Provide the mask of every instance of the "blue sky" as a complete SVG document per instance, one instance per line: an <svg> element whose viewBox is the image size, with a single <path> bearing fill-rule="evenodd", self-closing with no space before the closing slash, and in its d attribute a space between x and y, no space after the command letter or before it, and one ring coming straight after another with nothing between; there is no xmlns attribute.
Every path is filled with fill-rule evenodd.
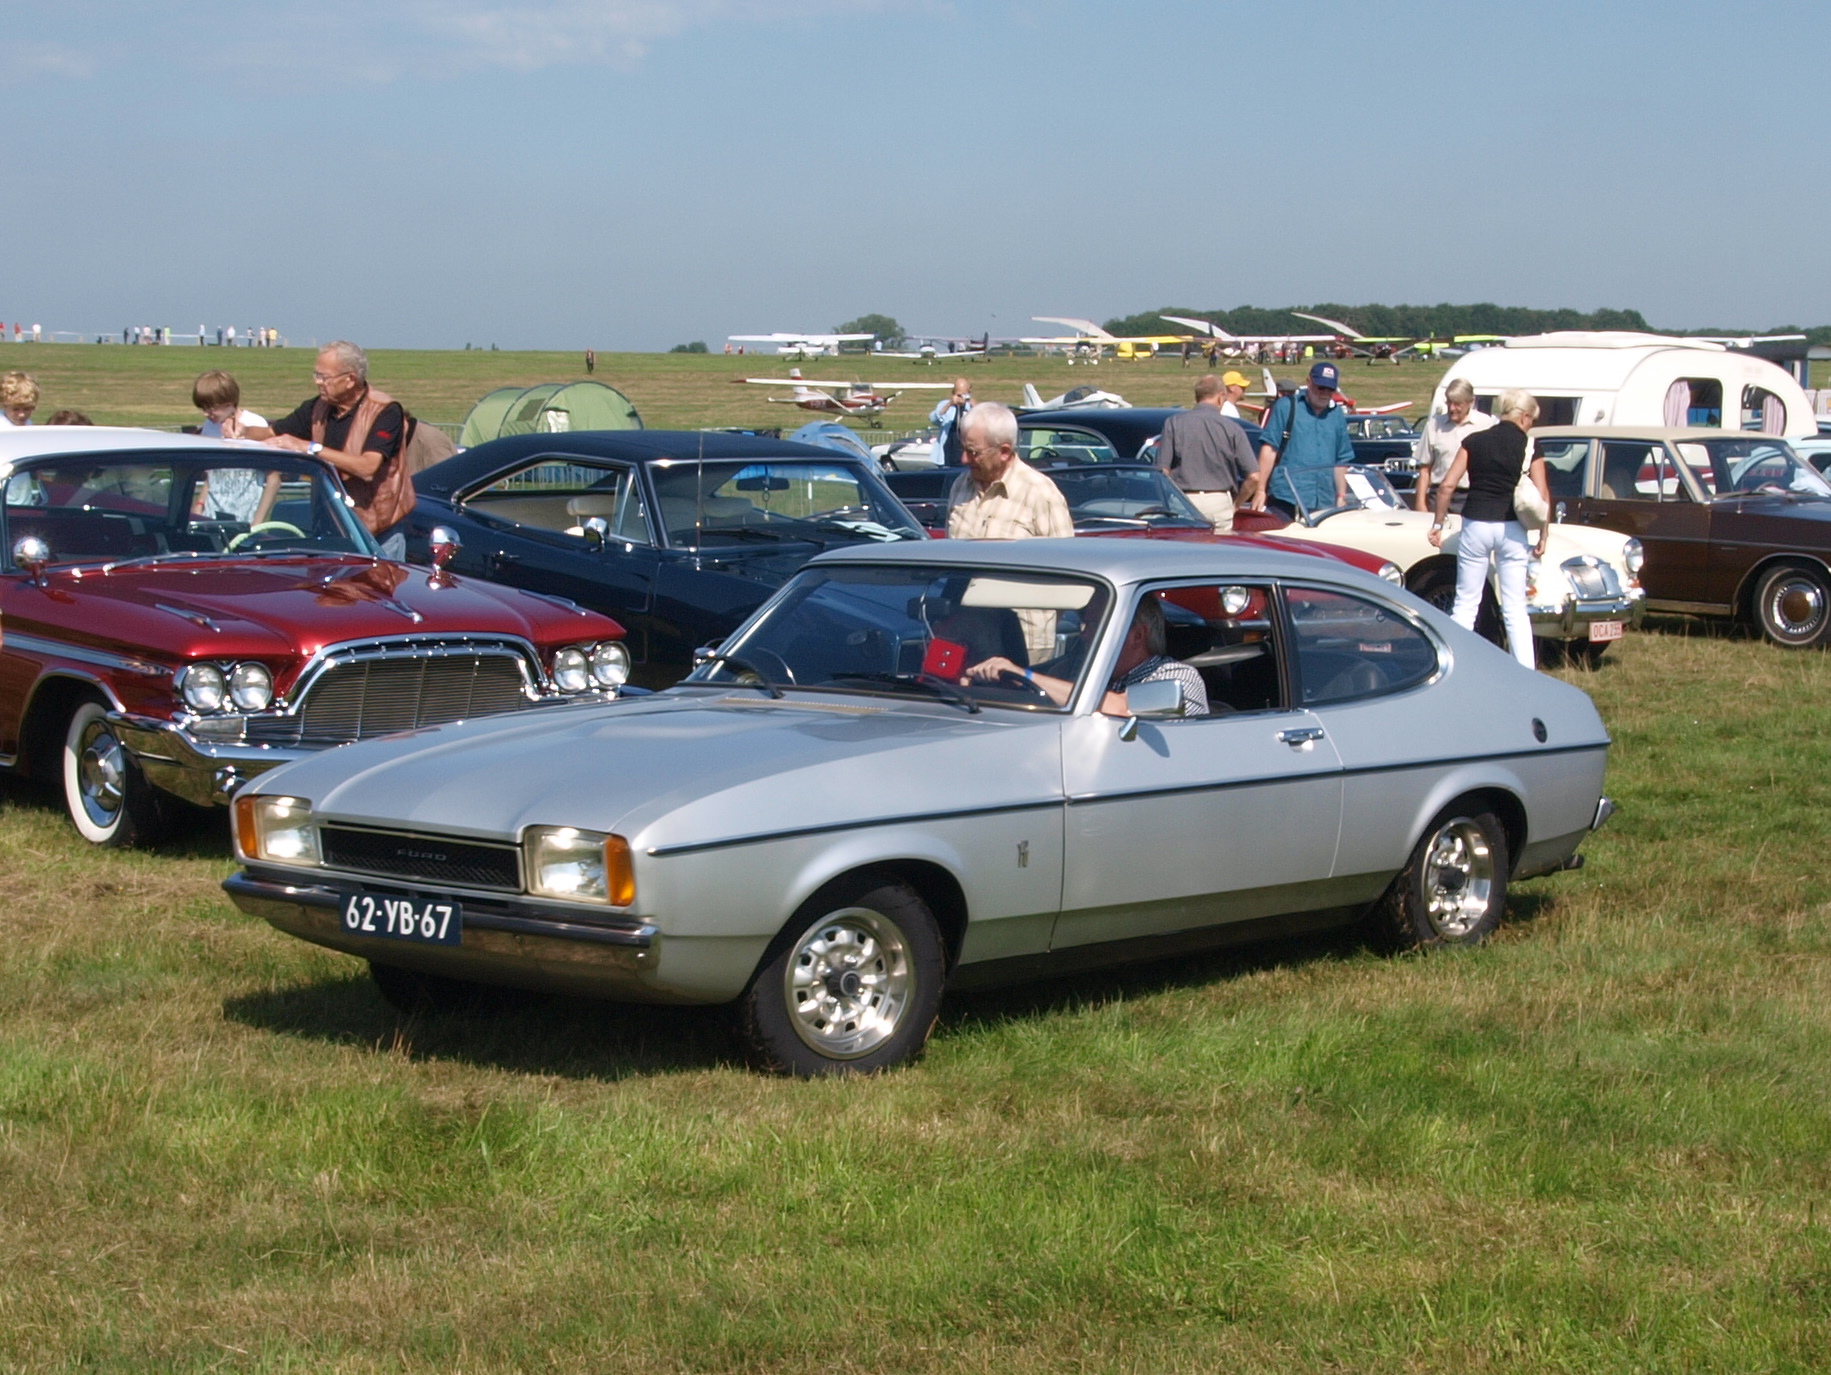
<svg viewBox="0 0 1831 1375"><path fill-rule="evenodd" d="M1034 313L1108 317L1173 302L1199 307L1329 300L1633 307L1669 327L1831 322L1831 275L1819 245L1831 193L1817 157L1816 93L1831 40L1831 6L1813 3L1434 3L1020 0L205 0L5 0L8 146L0 318L117 334L123 324L274 324L296 340L346 335L373 345L644 348L772 329L824 329L864 311L885 311L917 331L1022 334Z"/></svg>

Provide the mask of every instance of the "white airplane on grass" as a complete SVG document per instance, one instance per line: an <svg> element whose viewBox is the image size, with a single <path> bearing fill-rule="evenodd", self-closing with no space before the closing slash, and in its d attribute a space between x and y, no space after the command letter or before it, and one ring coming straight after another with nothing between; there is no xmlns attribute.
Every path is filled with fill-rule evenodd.
<svg viewBox="0 0 1831 1375"><path fill-rule="evenodd" d="M904 390L952 390L952 382L887 382L837 381L805 379L798 368L793 368L787 378L751 378L733 379L739 384L792 387L793 391L789 397L767 397L768 402L793 405L808 411L866 419L876 418Z"/></svg>
<svg viewBox="0 0 1831 1375"><path fill-rule="evenodd" d="M1031 317L1039 322L1059 324L1078 332L1072 335L1047 337L1024 337L1014 341L1028 346L1050 350L1060 349L1069 353L1069 364L1080 361L1090 365L1098 363L1104 350L1110 347L1118 358L1135 359L1154 356L1160 347L1182 344L1184 335L1115 336L1094 321L1077 317Z"/></svg>
<svg viewBox="0 0 1831 1375"><path fill-rule="evenodd" d="M1194 318L1166 316L1160 317L1182 325L1217 342L1226 357L1251 361L1263 350L1283 348L1311 344L1332 344L1337 342L1336 335L1235 335L1211 322Z"/></svg>
<svg viewBox="0 0 1831 1375"><path fill-rule="evenodd" d="M876 336L860 333L811 333L778 332L769 334L727 336L730 343L771 345L776 355L802 358L836 355L844 343L872 342Z"/></svg>
<svg viewBox="0 0 1831 1375"><path fill-rule="evenodd" d="M1076 387L1047 400L1043 399L1032 382L1023 385L1024 400L1021 409L1027 410L1052 409L1109 409L1126 408L1132 405L1120 395L1086 386Z"/></svg>
<svg viewBox="0 0 1831 1375"><path fill-rule="evenodd" d="M938 338L930 336L915 336L917 348L899 351L872 349L872 357L916 360L931 363L946 359L965 361L976 359L983 360L989 356L990 337L986 335L978 339Z"/></svg>

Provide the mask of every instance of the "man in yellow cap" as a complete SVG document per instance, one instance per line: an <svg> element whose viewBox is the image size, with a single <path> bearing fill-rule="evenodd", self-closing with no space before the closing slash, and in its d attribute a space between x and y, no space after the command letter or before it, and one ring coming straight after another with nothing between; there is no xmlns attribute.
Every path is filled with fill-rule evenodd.
<svg viewBox="0 0 1831 1375"><path fill-rule="evenodd" d="M1247 378L1239 372L1231 370L1224 373L1221 380L1225 391L1225 397L1220 406L1221 414L1237 421L1243 419L1238 404L1247 392L1249 383Z"/></svg>

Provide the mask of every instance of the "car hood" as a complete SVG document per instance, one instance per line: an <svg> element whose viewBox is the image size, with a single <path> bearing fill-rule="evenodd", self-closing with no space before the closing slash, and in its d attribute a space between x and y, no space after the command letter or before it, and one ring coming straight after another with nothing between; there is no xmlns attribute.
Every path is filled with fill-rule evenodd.
<svg viewBox="0 0 1831 1375"><path fill-rule="evenodd" d="M875 819L1045 803L1060 800L1059 715L992 708L973 716L952 705L913 705L861 696L768 698L755 690L735 687L721 695L695 693L551 708L368 741L302 760L262 777L258 790L307 797L318 813L354 822L454 835L515 839L529 825L565 825L621 834L640 850L704 844L782 832L855 825Z"/></svg>
<svg viewBox="0 0 1831 1375"><path fill-rule="evenodd" d="M606 618L562 602L466 578L435 578L429 570L366 558L278 557L232 563L208 561L118 565L57 571L42 591L42 605L26 613L41 626L63 625L77 638L104 637L148 652L217 657L304 657L325 645L382 637L459 633L512 635L548 645L618 637L622 630ZM23 597L13 604L27 611Z"/></svg>

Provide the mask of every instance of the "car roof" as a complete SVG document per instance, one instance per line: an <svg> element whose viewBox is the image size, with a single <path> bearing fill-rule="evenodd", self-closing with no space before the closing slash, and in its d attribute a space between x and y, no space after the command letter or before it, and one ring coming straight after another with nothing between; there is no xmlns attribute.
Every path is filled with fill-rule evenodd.
<svg viewBox="0 0 1831 1375"><path fill-rule="evenodd" d="M132 427L43 425L37 426L0 428L0 462L11 463L42 455L143 450L148 448L242 453L257 450L271 454L274 450L250 441L232 441Z"/></svg>
<svg viewBox="0 0 1831 1375"><path fill-rule="evenodd" d="M1533 439L1558 438L1585 438L1618 439L1664 442L1735 439L1789 442L1785 437L1754 431L1718 428L1646 426L1575 426L1536 427L1530 432Z"/></svg>
<svg viewBox="0 0 1831 1375"><path fill-rule="evenodd" d="M864 563L974 566L1098 576L1119 584L1173 577L1249 578L1275 576L1305 579L1323 578L1392 592L1391 585L1348 564L1306 554L1273 552L1256 545L1240 547L1172 541L1102 539L1093 537L1051 539L989 540L939 540L831 551L816 557L809 566Z"/></svg>
<svg viewBox="0 0 1831 1375"><path fill-rule="evenodd" d="M641 462L703 458L715 461L738 459L823 460L867 469L873 467L857 456L832 449L748 435L705 431L634 430L545 432L496 439L470 448L417 474L414 483L422 491L441 493L451 492L473 480L544 452Z"/></svg>

